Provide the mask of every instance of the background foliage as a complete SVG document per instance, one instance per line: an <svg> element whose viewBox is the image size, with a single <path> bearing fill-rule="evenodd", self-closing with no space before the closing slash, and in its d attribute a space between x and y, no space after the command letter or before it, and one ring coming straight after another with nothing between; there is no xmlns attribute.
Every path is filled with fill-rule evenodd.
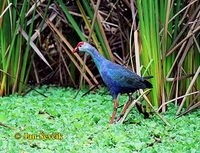
<svg viewBox="0 0 200 153"><path fill-rule="evenodd" d="M131 69L141 75L153 75L154 77L151 82L154 88L148 97L145 96L145 101L150 100L153 105L158 108L162 104L162 111L165 112L167 108L166 102L171 100L175 101L175 107L179 103L181 104L177 113L181 111L183 106L192 107L199 107L199 102L200 76L199 78L200 66L200 51L199 46L200 38L199 34L200 26L200 3L198 0L182 1L165 0L161 1L135 0L99 1L100 5L98 7L96 1L83 0L69 1L64 1L60 0L54 1L31 1L23 0L19 1L15 0L2 0L0 3L1 12L0 23L0 34L1 38L0 45L0 82L1 84L0 95L6 95L16 92L20 94L25 90L25 84L30 80L32 84L39 86L43 84L57 84L63 86L72 86L76 88L80 86L80 77L84 78L83 84L93 87L100 83L101 79L90 57L86 57L85 61L82 55L72 53L73 47L80 41L90 41L89 37L91 36L92 43L96 46L99 52L108 59L125 66ZM97 20L92 27L92 20ZM189 98L185 97L189 94L193 94ZM185 98L178 98L183 95ZM82 67L83 63L87 64ZM93 15L97 12L97 16Z"/></svg>
<svg viewBox="0 0 200 153"><path fill-rule="evenodd" d="M79 0L38 0L0 0L0 96L5 96L0 98L0 152L61 152L65 151L72 152L159 152L198 152L200 147L199 111L180 118L174 118L175 113L179 114L183 109L185 114L192 111L200 106L200 79L199 75L200 71L200 37L199 33L200 27L200 0L183 1L179 0ZM149 95L143 95L141 102L147 108L152 104L157 115L151 113L149 119L145 119L134 109L127 118L125 125L119 124L112 125L108 124L113 107L110 96L102 87L102 81L96 68L90 57L71 53L73 49L79 41L87 41L93 44L103 56L112 61L125 66L142 76L154 75L151 81L154 87ZM23 137L25 133L38 134L42 131L46 134L57 132L63 135L63 140L28 140L24 138L14 139L15 134L19 133ZM160 111L164 112L168 110L163 116L171 126L164 126L163 122L157 116ZM101 88L95 93L80 97L88 88L94 88ZM76 91L68 86L75 88L84 88L75 99ZM58 87L41 86L45 84L54 84ZM124 95L121 99L124 103L128 98ZM63 86L69 88L57 88Z"/></svg>

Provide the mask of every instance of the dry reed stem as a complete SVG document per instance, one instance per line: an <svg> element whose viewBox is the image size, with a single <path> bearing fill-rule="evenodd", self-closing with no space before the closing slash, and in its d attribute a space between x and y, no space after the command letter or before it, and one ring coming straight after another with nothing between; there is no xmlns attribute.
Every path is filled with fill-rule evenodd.
<svg viewBox="0 0 200 153"><path fill-rule="evenodd" d="M199 94L200 92L200 91L194 91L196 92L189 93L176 98L170 100L162 104L157 110L158 113L163 106L164 105L166 105L176 100L189 96L196 94Z"/></svg>
<svg viewBox="0 0 200 153"><path fill-rule="evenodd" d="M97 2L97 6L96 6L94 15L91 26L89 35L88 39L88 43L90 43L90 40L93 32L94 26L97 16L98 11L100 4L101 0L98 0ZM85 73L84 71L85 71L86 60L87 58L87 54L84 54L84 58L83 63L82 72ZM79 85L79 91L77 92L79 92L81 88L80 89L83 79L83 75L81 72L81 77Z"/></svg>
<svg viewBox="0 0 200 153"><path fill-rule="evenodd" d="M185 94L186 95L188 94L196 80L197 79L200 72L200 66L199 66L197 71L194 76L191 82L190 83L190 84ZM184 104L186 100L187 96L186 96L185 96L182 101L180 106L176 114L178 114L176 115L180 114L181 111Z"/></svg>

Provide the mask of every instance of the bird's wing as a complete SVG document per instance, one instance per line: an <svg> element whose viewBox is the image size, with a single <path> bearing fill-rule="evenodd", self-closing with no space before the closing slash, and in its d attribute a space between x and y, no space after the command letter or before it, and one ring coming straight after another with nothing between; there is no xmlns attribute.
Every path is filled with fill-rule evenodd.
<svg viewBox="0 0 200 153"><path fill-rule="evenodd" d="M143 88L144 84L143 83L143 79L139 76L123 66L117 64L111 63L110 62L107 66L107 71L106 69L107 77L111 79L113 80L111 81L114 81L116 85L123 87L132 88L137 88L135 89L142 88Z"/></svg>

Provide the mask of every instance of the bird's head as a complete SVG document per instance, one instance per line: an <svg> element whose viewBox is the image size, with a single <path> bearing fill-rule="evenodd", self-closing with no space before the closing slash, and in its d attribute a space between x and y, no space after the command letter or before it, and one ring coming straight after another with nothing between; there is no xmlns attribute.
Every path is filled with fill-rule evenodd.
<svg viewBox="0 0 200 153"><path fill-rule="evenodd" d="M80 52L86 52L92 48L94 47L92 46L88 43L84 42L79 42L75 48L74 47L73 53Z"/></svg>

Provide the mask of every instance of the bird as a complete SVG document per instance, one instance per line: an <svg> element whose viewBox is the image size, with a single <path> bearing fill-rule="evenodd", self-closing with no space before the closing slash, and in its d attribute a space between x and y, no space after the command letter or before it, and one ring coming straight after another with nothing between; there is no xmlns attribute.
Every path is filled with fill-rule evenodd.
<svg viewBox="0 0 200 153"><path fill-rule="evenodd" d="M92 58L98 70L101 77L105 84L108 88L112 97L113 97L114 101L114 109L111 117L110 124L113 124L114 122L117 111L119 98L118 97L119 95L127 93L129 97L129 99L124 108L120 114L120 118L123 116L132 101L132 94L139 89L152 88L152 84L146 80L151 78L154 76L141 77L124 66L115 63L105 58L99 53L95 47L86 42L79 42L73 51L74 54L84 52L90 55Z"/></svg>

